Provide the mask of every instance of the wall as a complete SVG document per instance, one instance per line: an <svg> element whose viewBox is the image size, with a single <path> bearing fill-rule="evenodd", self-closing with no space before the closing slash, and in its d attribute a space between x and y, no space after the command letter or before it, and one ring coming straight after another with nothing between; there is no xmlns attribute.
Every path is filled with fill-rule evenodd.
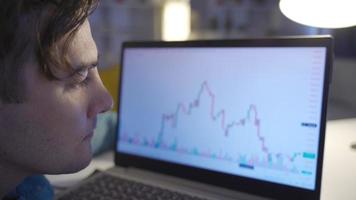
<svg viewBox="0 0 356 200"><path fill-rule="evenodd" d="M330 85L330 89L328 115L328 119L336 119L345 118L356 117L356 59L350 58L337 58L334 63L332 80L332 84Z"/></svg>

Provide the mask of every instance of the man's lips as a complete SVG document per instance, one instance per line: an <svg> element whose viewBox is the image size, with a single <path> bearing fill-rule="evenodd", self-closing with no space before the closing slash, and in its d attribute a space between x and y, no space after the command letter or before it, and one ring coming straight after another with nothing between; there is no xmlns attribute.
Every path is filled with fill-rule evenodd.
<svg viewBox="0 0 356 200"><path fill-rule="evenodd" d="M93 126L94 128L92 129L95 129L97 125L97 117L94 118Z"/></svg>
<svg viewBox="0 0 356 200"><path fill-rule="evenodd" d="M92 138L94 134L94 130L93 130L87 134L83 139L84 140L90 140Z"/></svg>
<svg viewBox="0 0 356 200"><path fill-rule="evenodd" d="M89 140L93 137L94 133L94 131L96 128L97 121L97 117L95 117L92 125L92 129L91 127L90 130L84 137L83 140Z"/></svg>

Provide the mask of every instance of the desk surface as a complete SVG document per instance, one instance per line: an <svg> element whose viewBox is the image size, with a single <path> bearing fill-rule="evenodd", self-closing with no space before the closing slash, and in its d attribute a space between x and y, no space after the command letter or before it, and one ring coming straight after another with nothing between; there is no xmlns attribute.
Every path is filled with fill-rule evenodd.
<svg viewBox="0 0 356 200"><path fill-rule="evenodd" d="M346 120L341 120L329 121L327 124L326 138L324 158L324 164L322 182L322 193L321 199L326 200L352 200L356 199L356 151L351 148L352 144L356 143L356 119L350 119Z"/></svg>
<svg viewBox="0 0 356 200"><path fill-rule="evenodd" d="M325 148L323 174L321 199L326 200L352 200L356 199L356 150L354 150L350 147L354 142L356 145L356 119L349 119L343 120L328 121L327 126ZM109 152L95 158L88 167L78 173L66 175L52 175L47 177L53 185L60 187L68 187L73 185L90 174L96 169L104 170L113 166L113 153Z"/></svg>

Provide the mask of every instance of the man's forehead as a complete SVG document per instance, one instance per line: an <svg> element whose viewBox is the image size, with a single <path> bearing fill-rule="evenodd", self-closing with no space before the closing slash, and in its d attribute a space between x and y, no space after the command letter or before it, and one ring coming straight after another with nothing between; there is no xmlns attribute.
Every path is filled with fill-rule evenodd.
<svg viewBox="0 0 356 200"><path fill-rule="evenodd" d="M80 26L77 32L74 36L72 41L69 45L68 52L67 56L68 56L69 61L74 68L85 66L90 66L94 63L98 63L98 51L95 43L92 37L90 26L89 22L86 20L82 26Z"/></svg>

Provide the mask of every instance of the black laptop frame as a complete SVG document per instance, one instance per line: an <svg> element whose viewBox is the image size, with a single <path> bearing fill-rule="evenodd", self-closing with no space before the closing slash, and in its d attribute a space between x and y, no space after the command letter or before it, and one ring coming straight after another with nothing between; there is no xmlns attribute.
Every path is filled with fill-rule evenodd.
<svg viewBox="0 0 356 200"><path fill-rule="evenodd" d="M320 136L318 152L316 180L315 190L309 190L275 183L228 174L221 173L195 167L190 167L182 165L134 155L117 151L119 135L118 131L120 124L117 122L115 146L115 165L122 167L134 167L178 177L205 183L255 195L276 199L281 199L298 200L302 199L307 200L313 200L320 199L321 183L322 170L325 136L327 103L329 86L331 82L331 74L333 58L333 39L329 36L317 36L313 37L307 36L305 37L287 37L271 38L249 39L223 40L208 40L192 41L176 42L148 41L124 42L122 46L121 56L120 79L120 87L118 93L118 122L120 122L120 112L121 82L124 69L124 59L125 50L129 48L136 48L169 47L173 48L188 47L326 47L327 53L326 57L323 94L322 101L322 114L320 124Z"/></svg>

